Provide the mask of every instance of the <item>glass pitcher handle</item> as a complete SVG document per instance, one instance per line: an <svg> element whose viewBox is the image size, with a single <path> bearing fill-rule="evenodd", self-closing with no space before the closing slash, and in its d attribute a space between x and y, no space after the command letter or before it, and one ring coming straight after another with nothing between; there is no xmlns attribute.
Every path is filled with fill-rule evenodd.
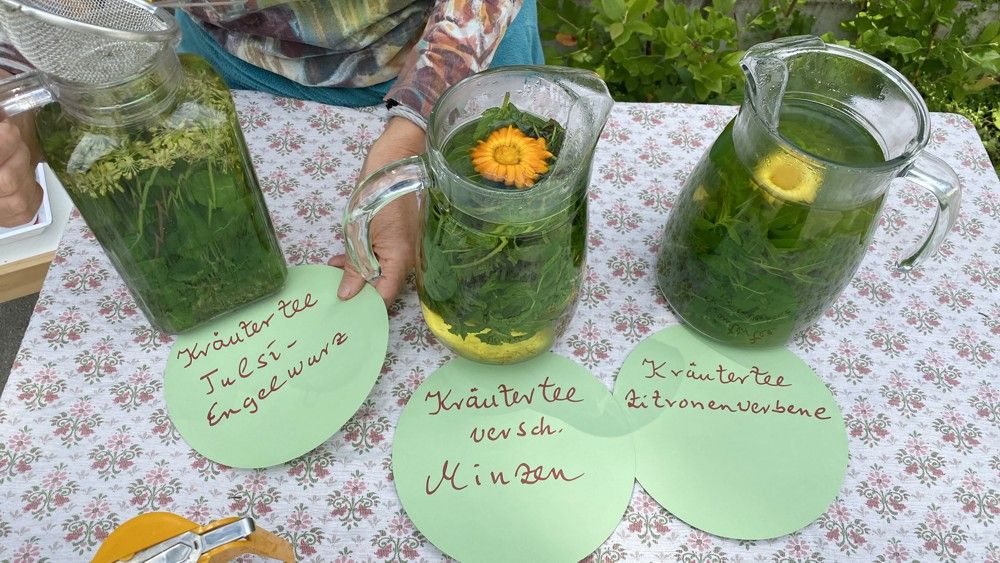
<svg viewBox="0 0 1000 563"><path fill-rule="evenodd" d="M938 204L930 232L918 248L897 264L897 268L903 271L907 271L920 264L936 252L958 219L961 195L960 180L950 165L938 157L924 152L918 158L904 177L929 191L936 197Z"/></svg>
<svg viewBox="0 0 1000 563"><path fill-rule="evenodd" d="M388 165L371 174L356 187L345 209L344 228L346 252L350 264L369 282L381 276L381 268L371 246L370 235L371 221L379 211L401 196L419 191L429 184L430 176L424 159L418 156L404 159Z"/></svg>
<svg viewBox="0 0 1000 563"><path fill-rule="evenodd" d="M0 120L14 117L22 113L39 108L55 100L53 91L42 73L35 71L28 71L0 81Z"/></svg>

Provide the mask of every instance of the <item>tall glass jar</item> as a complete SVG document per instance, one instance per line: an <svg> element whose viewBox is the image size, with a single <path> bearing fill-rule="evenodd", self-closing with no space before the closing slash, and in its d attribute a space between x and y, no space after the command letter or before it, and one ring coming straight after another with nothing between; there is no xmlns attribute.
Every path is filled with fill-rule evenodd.
<svg viewBox="0 0 1000 563"><path fill-rule="evenodd" d="M178 333L278 290L284 283L287 271L244 141L230 94L222 80L203 59L164 50L149 68L126 80L103 89L59 83L59 103L46 106L37 114L37 130L48 162L153 326L167 333Z"/></svg>

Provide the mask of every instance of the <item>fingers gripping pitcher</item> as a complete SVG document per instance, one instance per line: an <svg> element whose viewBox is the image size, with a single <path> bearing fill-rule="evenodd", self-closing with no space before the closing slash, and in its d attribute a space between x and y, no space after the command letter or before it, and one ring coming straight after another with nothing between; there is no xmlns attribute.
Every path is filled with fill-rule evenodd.
<svg viewBox="0 0 1000 563"><path fill-rule="evenodd" d="M472 76L447 91L436 104L428 123L426 155L403 160L374 173L359 185L347 207L345 222L347 252L355 268L369 280L379 276L379 266L370 246L368 229L372 216L392 200L407 193L418 192L421 222L417 261L417 288L425 320L437 339L461 356L486 363L514 363L546 352L574 313L585 267L587 220L587 192L593 151L613 103L604 84L594 73L563 68L522 66L497 69Z"/></svg>
<svg viewBox="0 0 1000 563"><path fill-rule="evenodd" d="M777 345L785 342L795 331L809 325L832 304L857 270L875 230L887 188L894 179L902 176L932 192L939 202L932 230L918 248L901 259L899 268L909 269L934 253L957 218L960 193L958 178L947 164L923 150L929 139L929 118L926 106L913 86L891 67L866 54L804 35L752 46L741 63L746 79L746 98L736 118L730 122L689 177L666 226L658 259L658 285L676 314L687 324L710 338L737 345Z"/></svg>

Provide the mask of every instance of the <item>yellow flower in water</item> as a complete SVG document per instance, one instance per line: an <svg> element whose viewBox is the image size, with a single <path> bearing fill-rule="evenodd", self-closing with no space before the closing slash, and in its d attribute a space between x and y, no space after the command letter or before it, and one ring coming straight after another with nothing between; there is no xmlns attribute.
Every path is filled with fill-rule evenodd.
<svg viewBox="0 0 1000 563"><path fill-rule="evenodd" d="M477 145L471 152L471 158L475 171L487 179L520 189L531 187L540 176L549 170L547 160L554 156L546 148L545 139L529 137L512 125L492 132L485 140L480 140Z"/></svg>
<svg viewBox="0 0 1000 563"><path fill-rule="evenodd" d="M819 173L803 162L786 153L779 152L768 156L759 163L754 172L755 178L770 194L779 199L792 202L810 203L814 201L821 181ZM768 201L774 204L773 197L767 197Z"/></svg>

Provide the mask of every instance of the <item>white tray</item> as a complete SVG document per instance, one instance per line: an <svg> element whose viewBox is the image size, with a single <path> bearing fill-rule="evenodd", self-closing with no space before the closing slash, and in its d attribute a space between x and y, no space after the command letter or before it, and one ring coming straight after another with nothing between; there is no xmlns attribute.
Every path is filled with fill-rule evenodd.
<svg viewBox="0 0 1000 563"><path fill-rule="evenodd" d="M45 221L25 226L31 230L15 239L9 238L0 239L0 266L52 252L56 250L73 207L72 203L59 181L49 167L43 163L37 169L39 181L45 192L44 202L40 214L47 213L49 217L47 225ZM13 229L6 229L3 231L20 231L24 226Z"/></svg>
<svg viewBox="0 0 1000 563"><path fill-rule="evenodd" d="M21 226L9 228L0 227L0 245L10 244L15 241L21 240L41 234L52 222L52 215L50 201L48 196L49 190L47 186L46 176L43 164L39 164L36 168L35 172L37 181L43 190L43 199L42 204L33 221Z"/></svg>

